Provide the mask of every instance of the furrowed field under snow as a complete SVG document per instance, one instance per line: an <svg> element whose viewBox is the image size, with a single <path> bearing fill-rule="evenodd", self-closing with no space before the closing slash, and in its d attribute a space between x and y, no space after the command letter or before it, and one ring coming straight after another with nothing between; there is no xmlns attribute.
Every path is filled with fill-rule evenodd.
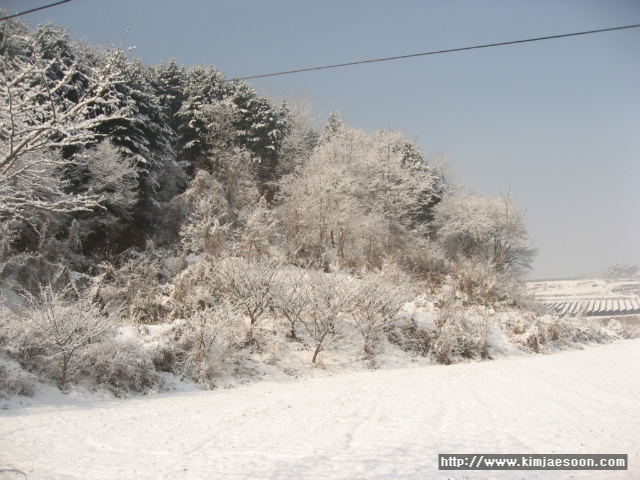
<svg viewBox="0 0 640 480"><path fill-rule="evenodd" d="M244 479L263 478L346 479L627 479L640 478L640 339L547 355L507 357L492 361L340 373L333 376L326 370L316 369L317 375L306 379L276 378L231 389L174 392L122 400L102 400L78 394L63 395L53 389L27 400L32 404L0 411L0 467L22 470L31 479ZM519 471L503 472L437 471L438 453L514 453L537 454L564 453L627 453L629 460L628 471ZM1 478L25 478L21 474L6 472Z"/></svg>

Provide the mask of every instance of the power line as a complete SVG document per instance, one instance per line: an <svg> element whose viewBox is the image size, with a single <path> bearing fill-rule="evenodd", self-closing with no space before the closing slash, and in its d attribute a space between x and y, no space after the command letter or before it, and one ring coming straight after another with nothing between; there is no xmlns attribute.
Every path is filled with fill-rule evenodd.
<svg viewBox="0 0 640 480"><path fill-rule="evenodd" d="M23 15L37 11L45 9L65 3L72 1L70 0L63 0L58 2L44 6L36 8L23 12L0 18L0 21L6 20Z"/></svg>
<svg viewBox="0 0 640 480"><path fill-rule="evenodd" d="M227 82L238 80L244 80L268 77L320 70L350 66L371 63L411 58L416 57L449 53L479 49L508 45L518 44L555 39L606 32L640 27L639 24L617 27L587 31L549 36L519 40L458 48L436 51L383 58L350 62L346 63L292 70L281 72L242 77L224 81Z"/></svg>

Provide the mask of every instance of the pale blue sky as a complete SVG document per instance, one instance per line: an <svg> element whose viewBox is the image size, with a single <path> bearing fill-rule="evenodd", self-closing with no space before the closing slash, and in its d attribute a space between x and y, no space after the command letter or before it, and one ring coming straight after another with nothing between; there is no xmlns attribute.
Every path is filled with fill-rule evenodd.
<svg viewBox="0 0 640 480"><path fill-rule="evenodd" d="M471 190L485 194L499 194L511 188L517 201L527 212L527 221L540 252L530 278L565 277L603 269L607 265L620 262L640 262L640 28L616 32L289 75L251 81L257 90L272 96L285 97L303 93L314 99L323 119L336 108L349 124L372 131L381 126L405 131L408 136L417 139L426 155L442 152L448 155ZM640 23L640 0L438 1L334 1L74 0L69 3L23 17L31 26L50 18L93 43L119 42L130 23L134 23L126 43L136 47L135 54L148 64L175 58L180 65L213 64L230 78L353 61L582 31ZM0 5L11 10L24 10L52 2L45 0L0 0Z"/></svg>

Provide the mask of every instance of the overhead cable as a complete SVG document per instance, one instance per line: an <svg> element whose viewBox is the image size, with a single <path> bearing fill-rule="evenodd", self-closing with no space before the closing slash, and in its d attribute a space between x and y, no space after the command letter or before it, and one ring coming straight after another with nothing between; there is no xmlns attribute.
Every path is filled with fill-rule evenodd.
<svg viewBox="0 0 640 480"><path fill-rule="evenodd" d="M488 44L472 46L420 53L368 60L357 61L345 63L307 68L257 75L235 78L224 81L227 82L238 80L245 80L292 74L297 73L350 66L378 62L411 58L423 56L442 54L501 46L519 44L570 37L600 33L640 27L640 24L631 25L594 30L572 33L541 37Z"/></svg>
<svg viewBox="0 0 640 480"><path fill-rule="evenodd" d="M7 16L0 18L0 21L7 20L16 17L20 16L37 11L45 9L65 3L72 1L70 0L62 0L62 1L36 8L26 11Z"/></svg>

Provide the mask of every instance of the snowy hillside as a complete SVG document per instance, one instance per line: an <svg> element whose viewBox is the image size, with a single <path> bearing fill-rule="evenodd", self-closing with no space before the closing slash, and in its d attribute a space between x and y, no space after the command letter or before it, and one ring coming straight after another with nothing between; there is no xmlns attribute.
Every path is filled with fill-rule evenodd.
<svg viewBox="0 0 640 480"><path fill-rule="evenodd" d="M33 405L0 411L0 467L21 470L31 480L54 479L357 479L640 479L640 340L625 341L550 355L509 357L487 362L364 371L302 379L277 378L228 390L178 392L124 400L105 400L50 392L29 400ZM629 471L535 471L501 472L437 471L438 453L628 453Z"/></svg>

